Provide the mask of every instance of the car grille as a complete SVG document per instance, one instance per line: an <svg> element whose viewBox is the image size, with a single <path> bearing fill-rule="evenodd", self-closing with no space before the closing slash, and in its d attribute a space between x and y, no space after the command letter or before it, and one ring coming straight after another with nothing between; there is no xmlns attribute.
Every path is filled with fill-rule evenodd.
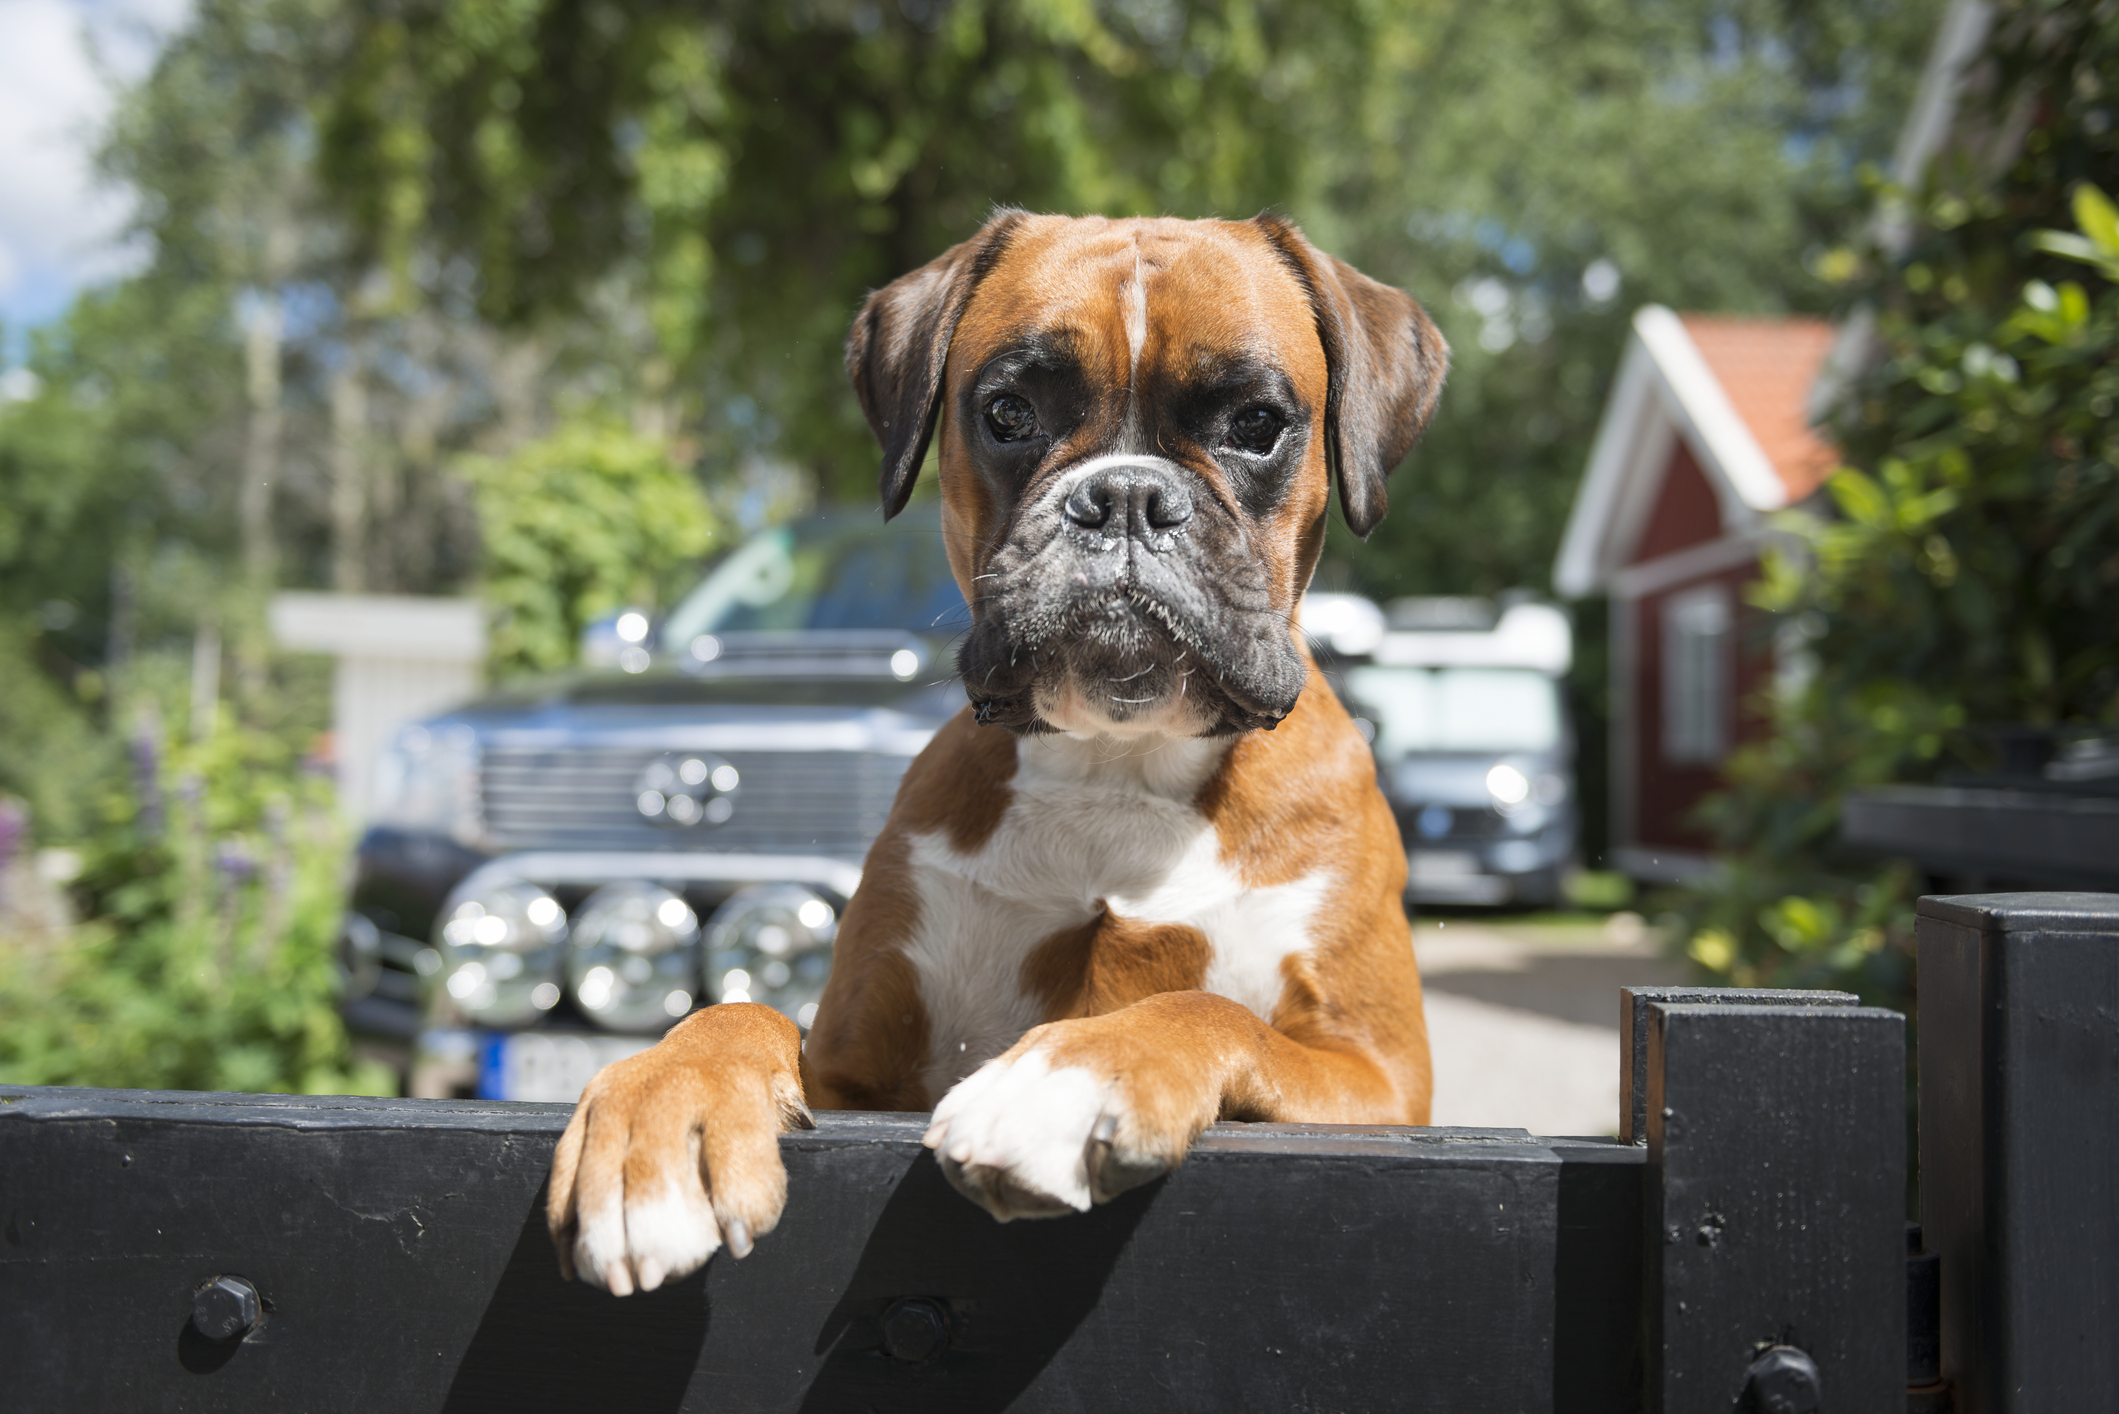
<svg viewBox="0 0 2119 1414"><path fill-rule="evenodd" d="M741 774L733 815L724 824L674 828L652 825L637 812L635 794L642 771L668 751L632 748L497 748L487 748L482 761L482 796L487 836L493 847L646 850L714 850L754 853L803 853L859 859L882 828L910 756L872 752L721 752Z"/></svg>

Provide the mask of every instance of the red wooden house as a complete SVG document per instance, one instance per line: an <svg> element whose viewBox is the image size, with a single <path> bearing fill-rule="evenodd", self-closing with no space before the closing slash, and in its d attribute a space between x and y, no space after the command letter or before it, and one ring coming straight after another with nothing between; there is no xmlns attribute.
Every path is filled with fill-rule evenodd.
<svg viewBox="0 0 2119 1414"><path fill-rule="evenodd" d="M1836 462L1833 450L1810 426L1809 395L1835 339L1831 325L1812 319L1754 319L1688 314L1650 305L1639 309L1555 566L1554 586L1567 598L1608 595L1611 627L1611 849L1608 865L1646 881L1682 879L1706 867L1708 842L1690 817L1732 748L1764 726L1746 703L1771 681L1776 659L1772 627L1744 602L1743 586L1757 575L1771 514L1810 499Z"/></svg>

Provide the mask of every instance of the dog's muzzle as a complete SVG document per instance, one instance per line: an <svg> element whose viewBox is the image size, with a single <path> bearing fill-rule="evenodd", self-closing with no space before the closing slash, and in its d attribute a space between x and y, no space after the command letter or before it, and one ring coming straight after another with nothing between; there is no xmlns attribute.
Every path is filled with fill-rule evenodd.
<svg viewBox="0 0 2119 1414"><path fill-rule="evenodd" d="M1084 706L1115 728L1164 721L1191 733L1269 727L1294 706L1306 669L1293 645L1286 608L1275 604L1269 575L1253 541L1256 532L1220 504L1187 468L1158 456L1111 453L1063 471L1023 512L986 569L974 627L958 657L968 692L981 721L1031 731L1049 729L1039 705L1064 699Z"/></svg>

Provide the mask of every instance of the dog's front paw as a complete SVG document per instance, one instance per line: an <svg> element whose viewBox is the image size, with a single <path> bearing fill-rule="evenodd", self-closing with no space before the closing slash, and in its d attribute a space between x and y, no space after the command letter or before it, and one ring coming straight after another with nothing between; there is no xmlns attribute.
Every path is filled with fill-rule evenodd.
<svg viewBox="0 0 2119 1414"><path fill-rule="evenodd" d="M1199 1126L1188 1123L1162 1134L1143 1123L1123 1074L1047 1043L1049 1027L1031 1033L1012 1050L985 1065L954 1087L937 1107L924 1140L955 1187L1003 1221L1080 1211L1163 1174L1178 1161Z"/></svg>
<svg viewBox="0 0 2119 1414"><path fill-rule="evenodd" d="M700 1268L724 1243L740 1259L776 1223L785 1203L786 1175L778 1151L778 1134L809 1122L799 1079L800 1036L794 1025L765 1006L741 1004L709 1008L684 1022L651 1049L605 1068L589 1085L555 1151L546 1214L563 1273L620 1296L656 1288Z"/></svg>

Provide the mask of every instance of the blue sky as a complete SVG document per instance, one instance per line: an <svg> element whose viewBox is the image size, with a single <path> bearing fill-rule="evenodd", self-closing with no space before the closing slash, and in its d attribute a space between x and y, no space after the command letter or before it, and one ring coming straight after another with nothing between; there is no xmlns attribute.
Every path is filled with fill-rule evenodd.
<svg viewBox="0 0 2119 1414"><path fill-rule="evenodd" d="M21 332L59 315L77 289L125 273L139 258L118 239L130 207L127 193L99 185L92 172L91 155L98 129L110 111L115 87L140 76L151 64L159 39L184 23L192 0L0 0L0 317L11 349L19 352Z"/></svg>

